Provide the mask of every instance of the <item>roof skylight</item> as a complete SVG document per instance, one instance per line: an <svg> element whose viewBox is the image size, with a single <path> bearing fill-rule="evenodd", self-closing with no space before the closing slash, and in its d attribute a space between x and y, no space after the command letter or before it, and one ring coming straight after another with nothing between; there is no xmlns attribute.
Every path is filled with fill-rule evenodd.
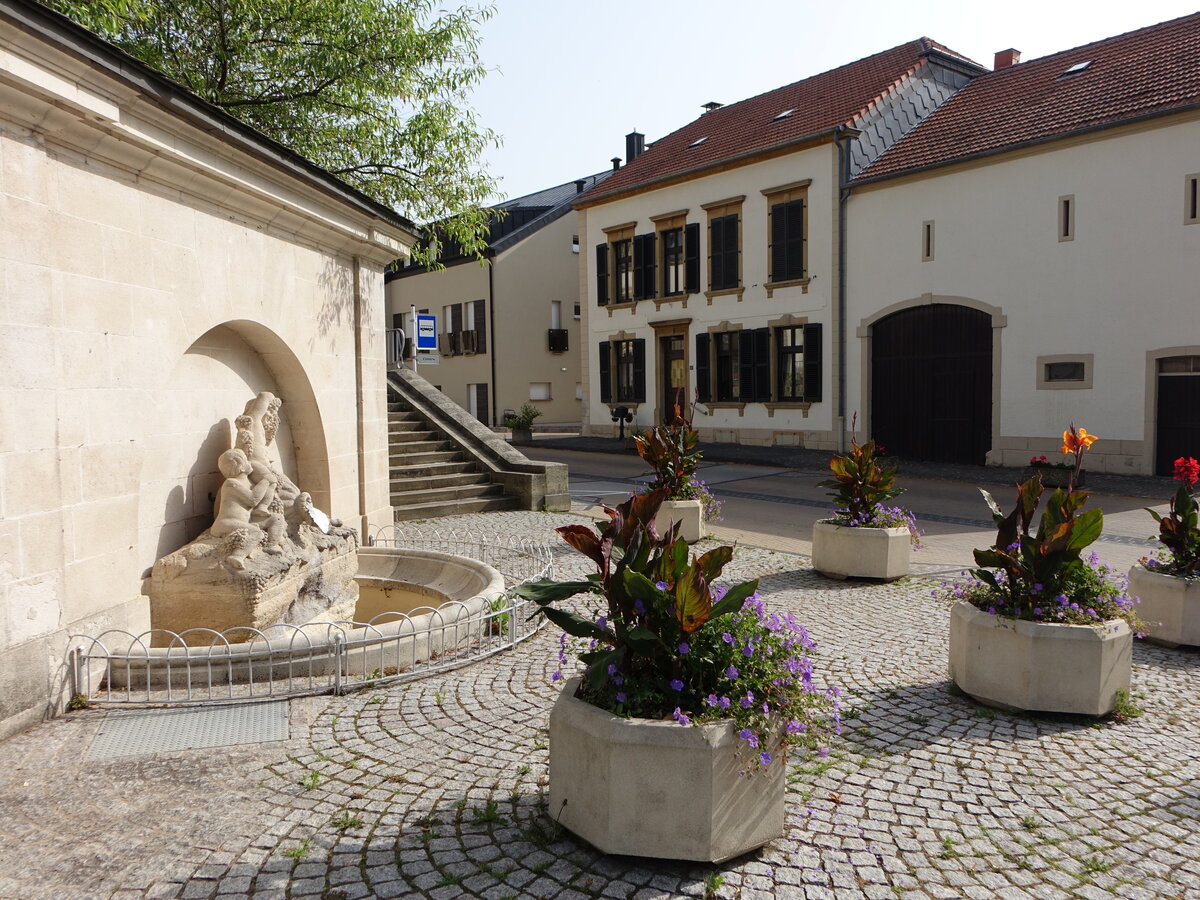
<svg viewBox="0 0 1200 900"><path fill-rule="evenodd" d="M706 136L698 139L689 144L687 149L689 149L700 146L702 144L709 138Z"/></svg>
<svg viewBox="0 0 1200 900"><path fill-rule="evenodd" d="M1089 67L1092 63L1092 60L1087 60L1075 64L1066 69L1063 73L1064 76L1069 75L1073 75L1083 71Z"/></svg>
<svg viewBox="0 0 1200 900"><path fill-rule="evenodd" d="M781 120L790 116L795 112L795 108L791 108L779 113L774 117L772 121L777 121Z"/></svg>

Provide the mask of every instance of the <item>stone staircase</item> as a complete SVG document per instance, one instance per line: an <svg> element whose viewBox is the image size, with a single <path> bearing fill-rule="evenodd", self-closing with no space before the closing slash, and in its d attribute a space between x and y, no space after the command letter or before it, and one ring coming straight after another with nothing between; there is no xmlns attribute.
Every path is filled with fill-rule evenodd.
<svg viewBox="0 0 1200 900"><path fill-rule="evenodd" d="M478 464L442 432L393 392L389 392L389 457L391 501L398 521L519 508L517 499L505 496L502 485L494 484Z"/></svg>

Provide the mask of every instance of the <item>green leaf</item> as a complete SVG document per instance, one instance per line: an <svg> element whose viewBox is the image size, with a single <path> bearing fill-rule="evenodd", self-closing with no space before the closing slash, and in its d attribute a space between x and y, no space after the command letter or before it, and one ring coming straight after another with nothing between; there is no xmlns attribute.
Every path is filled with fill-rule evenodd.
<svg viewBox="0 0 1200 900"><path fill-rule="evenodd" d="M694 564L703 574L706 580L711 583L720 574L724 567L733 557L733 548L729 546L720 546L709 551L698 557Z"/></svg>
<svg viewBox="0 0 1200 900"><path fill-rule="evenodd" d="M1097 508L1080 515L1074 521L1074 526L1071 533L1068 548L1076 551L1091 544L1100 537L1103 527L1103 513L1101 509Z"/></svg>
<svg viewBox="0 0 1200 900"><path fill-rule="evenodd" d="M666 646L656 633L641 625L635 625L626 630L625 636L628 644L642 653L650 652L657 647L662 647Z"/></svg>
<svg viewBox="0 0 1200 900"><path fill-rule="evenodd" d="M605 651L598 651L588 655L590 662L585 671L585 676L592 689L600 689L609 677L607 670L609 665L615 665L620 667L624 659L624 651L621 647Z"/></svg>
<svg viewBox="0 0 1200 900"><path fill-rule="evenodd" d="M1005 519L1005 515L994 498L991 493L984 489L980 488L980 491L992 512L994 518L997 524Z"/></svg>
<svg viewBox="0 0 1200 900"><path fill-rule="evenodd" d="M759 578L743 583L729 589L718 603L713 606L708 618L715 618L725 614L740 611L746 600L758 590Z"/></svg>
<svg viewBox="0 0 1200 900"><path fill-rule="evenodd" d="M712 606L709 586L699 568L693 565L675 587L676 616L680 624L681 630L688 634L693 633L708 620Z"/></svg>
<svg viewBox="0 0 1200 900"><path fill-rule="evenodd" d="M527 582L513 588L512 593L542 605L558 602L582 592L587 591L591 592L596 588L592 581L572 582L559 582L546 578L533 582Z"/></svg>

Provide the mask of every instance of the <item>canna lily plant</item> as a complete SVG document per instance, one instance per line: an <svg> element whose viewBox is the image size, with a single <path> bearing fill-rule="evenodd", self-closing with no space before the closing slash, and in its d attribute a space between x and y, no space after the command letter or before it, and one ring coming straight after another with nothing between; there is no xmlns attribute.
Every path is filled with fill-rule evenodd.
<svg viewBox="0 0 1200 900"><path fill-rule="evenodd" d="M1062 453L1073 458L1067 489L1057 488L1047 499L1035 532L1030 529L1045 490L1039 473L1017 486L1015 507L1006 515L989 492L981 489L998 529L993 547L973 550L977 568L971 570L973 581L965 585L942 585L949 599L964 599L992 614L1035 621L1089 624L1119 618L1135 623L1127 581L1118 577L1092 553L1085 558L1082 552L1099 538L1103 529L1103 512L1099 508L1084 510L1089 494L1074 488L1081 467L1083 454L1098 439L1072 424L1063 434Z"/></svg>
<svg viewBox="0 0 1200 900"><path fill-rule="evenodd" d="M1146 509L1159 525L1159 540L1165 550L1160 558L1151 558L1146 561L1147 568L1160 573L1188 578L1200 578L1200 508L1194 492L1195 485L1200 478L1200 463L1193 457L1175 459L1173 477L1180 485L1171 501L1168 515L1161 515L1151 508Z"/></svg>
<svg viewBox="0 0 1200 900"><path fill-rule="evenodd" d="M880 461L884 449L872 439L861 445L852 437L849 454L832 456L829 464L834 478L818 482L818 486L831 488L829 495L833 500L835 516L839 525L882 528L903 527L908 528L914 549L919 549L920 531L911 512L899 506L884 506L885 502L904 492L895 485L896 467Z"/></svg>
<svg viewBox="0 0 1200 900"><path fill-rule="evenodd" d="M654 478L646 485L645 494L661 489L666 491L665 500L701 500L705 520L720 519L720 504L697 474L701 453L698 448L700 434L693 428L691 412L686 412L677 401L673 408L673 418L670 424L655 426L634 439L638 455L650 466Z"/></svg>
<svg viewBox="0 0 1200 900"><path fill-rule="evenodd" d="M559 582L547 579L518 587L516 592L539 605L538 612L562 629L555 682L562 679L570 645L585 668L579 698L619 715L674 720L682 725L732 717L744 751L759 765L768 765L798 745L818 748L837 720L837 695L814 685L809 655L815 647L806 630L789 615L768 614L757 594L757 579L726 587L715 584L735 551L724 545L692 557L677 528L662 536L655 531L653 520L668 490L661 489L634 496L616 508L605 508L609 520L597 529L571 524L557 529L565 541L594 562L597 571L583 580ZM587 616L560 604L582 593L600 602Z"/></svg>

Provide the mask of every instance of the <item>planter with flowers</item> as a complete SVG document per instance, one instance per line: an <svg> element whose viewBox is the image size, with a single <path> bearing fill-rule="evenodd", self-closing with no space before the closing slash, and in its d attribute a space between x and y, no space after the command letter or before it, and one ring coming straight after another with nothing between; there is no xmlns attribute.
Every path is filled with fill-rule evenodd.
<svg viewBox="0 0 1200 900"><path fill-rule="evenodd" d="M666 491L635 496L609 513L609 521L598 530L575 524L557 529L564 539L594 562L598 572L579 582L540 581L517 589L540 606L540 612L563 629L554 681L561 681L571 648L585 667L579 678L568 678L550 716L550 816L605 853L716 862L747 852L782 834L784 823L785 759L790 751L811 750L824 754L822 743L837 723L837 695L814 684L809 634L789 615L768 612L756 593L757 579L724 589L713 584L734 553L725 545L693 557L676 531L661 537L652 524ZM581 592L599 603L587 616L556 605Z"/></svg>
<svg viewBox="0 0 1200 900"><path fill-rule="evenodd" d="M511 430L512 444L532 444L532 429L533 421L542 415L542 411L529 403L524 403L519 411L514 414L506 415L503 424Z"/></svg>
<svg viewBox="0 0 1200 900"><path fill-rule="evenodd" d="M698 449L699 433L693 428L690 416L685 416L678 403L674 408L674 421L669 425L657 425L634 439L638 455L652 468L653 477L642 493L664 490L666 499L662 503L654 523L657 532L666 533L678 523L681 536L690 544L699 541L703 535L703 521L719 518L720 504L696 473L702 455Z"/></svg>
<svg viewBox="0 0 1200 900"><path fill-rule="evenodd" d="M1126 585L1093 555L1084 560L1081 552L1101 535L1104 517L1100 508L1082 511L1088 497L1069 480L1066 490L1056 488L1047 500L1036 533L1029 530L1045 489L1037 475L1018 486L1015 509L1005 516L989 493L983 491L999 530L994 547L973 551L977 565L970 582L943 586L948 599L957 600L951 611L950 646L950 677L965 693L988 705L1034 711L1104 715L1114 710L1120 692L1129 690L1133 630L1139 626ZM1073 456L1073 471L1078 472L1084 451L1097 439L1072 425L1064 434L1063 452Z"/></svg>
<svg viewBox="0 0 1200 900"><path fill-rule="evenodd" d="M880 463L879 454L883 451L872 440L861 446L852 440L849 455L832 457L829 465L835 477L818 485L835 489L829 493L834 500L834 517L814 522L812 549L813 568L829 578L861 577L891 581L908 574L910 552L920 547L918 530L912 513L898 506L884 506L885 502L904 492L895 486L895 467Z"/></svg>
<svg viewBox="0 0 1200 900"><path fill-rule="evenodd" d="M1074 487L1078 489L1084 487L1086 472L1081 469L1076 473L1071 462L1051 462L1045 455L1031 457L1028 464L1023 470L1021 476L1022 482L1029 480L1035 475L1040 475L1043 487L1067 487L1074 475Z"/></svg>
<svg viewBox="0 0 1200 900"><path fill-rule="evenodd" d="M1159 540L1164 549L1131 568L1129 575L1130 591L1141 598L1140 614L1145 623L1146 637L1167 646L1200 645L1200 511L1194 489L1200 474L1200 463L1194 458L1181 458L1175 461L1173 477L1180 483L1166 516L1148 509L1159 525Z"/></svg>

